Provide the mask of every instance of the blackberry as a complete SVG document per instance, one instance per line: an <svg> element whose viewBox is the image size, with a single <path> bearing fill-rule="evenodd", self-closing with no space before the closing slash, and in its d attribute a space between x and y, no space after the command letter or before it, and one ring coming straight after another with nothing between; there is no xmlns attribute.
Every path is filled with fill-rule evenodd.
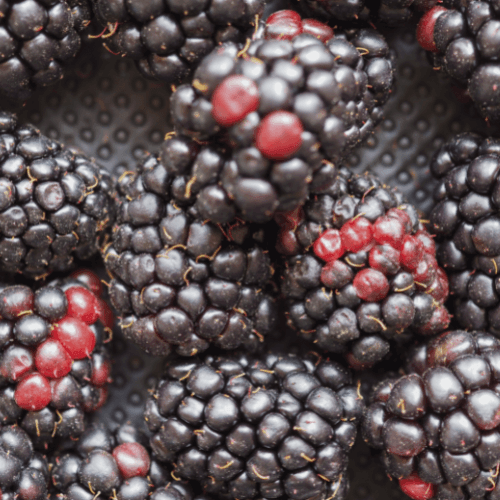
<svg viewBox="0 0 500 500"><path fill-rule="evenodd" d="M187 483L173 481L169 472L157 462L151 459L147 444L147 439L133 426L126 424L120 427L113 433L101 425L95 425L88 428L78 441L73 450L55 457L51 474L53 486L69 500L91 500L97 494L103 498L117 498L121 500L143 500L147 498L153 500L191 500L194 496Z"/></svg>
<svg viewBox="0 0 500 500"><path fill-rule="evenodd" d="M185 173L200 189L199 196L205 214L218 221L228 205L232 205L243 218L257 222L269 220L275 211L291 210L304 202L309 192L318 193L327 190L334 180L337 162L368 136L382 117L382 109L391 92L393 80L393 68L388 46L382 36L373 30L335 31L322 23L300 17L296 12L287 10L274 13L267 21L263 38L255 40L244 47L229 43L217 48L201 62L194 74L193 83L181 85L171 97L172 120L177 131L200 140L210 138L228 146L229 159L218 173L211 171L207 179L199 180L193 167Z"/></svg>
<svg viewBox="0 0 500 500"><path fill-rule="evenodd" d="M149 1L139 0L92 0L94 11L98 20L109 29L105 44L111 51L135 60L138 68L144 76L160 80L167 83L176 83L186 76L197 63L216 46L225 42L243 42L247 35L263 12L265 0L214 0L210 2L195 0L180 1L174 0L153 0Z"/></svg>
<svg viewBox="0 0 500 500"><path fill-rule="evenodd" d="M49 468L46 458L39 453L35 452L32 441L26 432L16 425L9 426L0 424L0 493L2 500L46 500L48 496Z"/></svg>
<svg viewBox="0 0 500 500"><path fill-rule="evenodd" d="M490 138L484 138L474 134L466 133L455 136L435 153L430 166L431 172L439 181L434 192L434 204L430 216L430 230L436 235L439 246L437 253L438 262L445 268L450 277L450 307L461 328L475 330L485 330L500 336L500 277L497 264L500 260L500 248L498 244L498 232L500 228L500 199L498 195L500 184L500 141Z"/></svg>
<svg viewBox="0 0 500 500"><path fill-rule="evenodd" d="M244 343L249 348L275 329L277 316L274 299L267 289L271 284L273 270L267 251L255 237L260 237L260 231L254 232L253 227L237 222L224 228L201 219L194 206L176 204L166 192L168 176L165 166L151 154L138 167L136 172L125 172L117 182L121 198L112 239L103 249L105 265L112 278L109 289L112 304L122 316L121 326L126 337L137 343L148 352L155 355L165 355L173 351L185 356L190 356L207 349L211 342L222 349L233 349Z"/></svg>
<svg viewBox="0 0 500 500"><path fill-rule="evenodd" d="M417 38L422 47L431 53L435 69L442 69L451 79L454 85L466 92L482 116L488 120L500 120L500 90L497 85L500 76L500 67L497 56L500 49L500 40L498 36L498 28L500 21L500 11L496 2L488 0L476 0L464 2L456 0L444 0L442 4L433 8L422 17L417 29Z"/></svg>
<svg viewBox="0 0 500 500"><path fill-rule="evenodd" d="M0 293L0 414L0 423L19 423L30 435L37 448L46 449L58 438L78 437L85 428L85 413L94 411L102 405L106 398L106 384L109 377L110 365L104 345L111 332L113 321L109 307L83 283L90 281L99 286L99 280L89 272L79 272L75 277L50 284L33 291L30 287L22 285L7 286Z"/></svg>
<svg viewBox="0 0 500 500"><path fill-rule="evenodd" d="M75 57L80 48L82 40L81 31L89 25L91 17L91 9L88 0L21 0L16 1L2 0L0 4L0 92L11 98L18 100L28 99L37 87L47 86L60 80L63 76L64 67Z"/></svg>
<svg viewBox="0 0 500 500"><path fill-rule="evenodd" d="M114 186L111 176L87 157L75 153L43 135L31 125L19 125L14 114L1 112L0 117L0 227L0 267L9 272L20 272L31 278L41 278L53 271L66 271L72 267L74 258L86 259L97 253L101 242L114 220Z"/></svg>
<svg viewBox="0 0 500 500"><path fill-rule="evenodd" d="M364 408L363 398L352 382L351 374L345 367L332 361L287 355L266 354L255 359L244 352L229 356L171 360L155 392L146 404L145 419L153 435L150 441L154 456L160 461L172 463L176 477L201 482L206 492L220 498L279 498L296 500L337 498L345 500L348 490L347 466L349 450L355 440L358 423Z"/></svg>
<svg viewBox="0 0 500 500"><path fill-rule="evenodd" d="M498 475L500 456L500 397L498 393L498 384L500 380L500 341L491 335L483 332L450 331L418 348L410 359L408 374L375 391L371 403L367 406L362 425L362 437L371 446L382 451L382 458L388 474L398 479L401 489L414 500L423 500L433 498L437 500L498 499L500 494Z"/></svg>
<svg viewBox="0 0 500 500"><path fill-rule="evenodd" d="M429 335L445 330L449 321L449 315L443 304L448 295L448 281L444 271L437 265L433 240L420 222L415 208L405 202L400 193L384 185L372 174L352 175L343 167L338 178L328 193L312 197L301 210L279 217L280 228L277 249L288 257L282 278L281 290L288 301L287 313L290 325L303 337L312 341L325 351L345 354L351 366L359 368L368 367L380 361L390 351L390 341L403 342L414 332Z"/></svg>
<svg viewBox="0 0 500 500"><path fill-rule="evenodd" d="M361 23L372 22L379 23L390 26L398 26L410 20L415 12L426 11L430 9L436 4L436 0L357 0L353 1L347 0L307 0L304 2L298 2L298 7L312 17L331 20L333 22L353 23L357 25Z"/></svg>

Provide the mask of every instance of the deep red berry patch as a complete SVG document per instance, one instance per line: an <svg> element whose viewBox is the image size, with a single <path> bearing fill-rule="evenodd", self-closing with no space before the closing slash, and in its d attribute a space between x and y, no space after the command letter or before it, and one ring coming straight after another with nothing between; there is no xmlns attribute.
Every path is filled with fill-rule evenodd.
<svg viewBox="0 0 500 500"><path fill-rule="evenodd" d="M302 146L302 140L303 126L299 118L293 113L286 111L274 111L264 117L256 131L255 136L255 144L257 148L264 156L273 160L283 160L287 158L297 151Z"/></svg>
<svg viewBox="0 0 500 500"><path fill-rule="evenodd" d="M447 9L441 6L435 6L424 14L418 24L416 34L418 42L423 49L432 52L437 52L436 45L434 39L434 28L437 20Z"/></svg>
<svg viewBox="0 0 500 500"><path fill-rule="evenodd" d="M133 443L124 443L118 446L114 449L112 454L117 464L121 474L124 479L127 479L138 476L144 477L148 474L150 466L150 458L146 449L139 443L131 442Z"/></svg>
<svg viewBox="0 0 500 500"><path fill-rule="evenodd" d="M265 37L268 39L273 39L290 40L304 32L302 19L299 13L291 10L281 10L270 15L266 22L266 26Z"/></svg>
<svg viewBox="0 0 500 500"><path fill-rule="evenodd" d="M436 488L436 486L430 483L427 483L420 479L417 474L412 474L411 476L405 479L400 479L399 482L400 487L403 492L414 500L429 500L434 497Z"/></svg>
<svg viewBox="0 0 500 500"><path fill-rule="evenodd" d="M300 15L296 12L291 10L281 10L273 14L267 18L264 37L267 39L291 40L302 33L307 33L311 35L325 43L329 40L334 37L334 31L330 26L315 19L302 19Z"/></svg>
<svg viewBox="0 0 500 500"><path fill-rule="evenodd" d="M220 125L228 127L240 121L250 113L257 110L259 106L259 95L258 88L255 82L249 78L242 75L231 75L221 82L214 92L212 98L212 114L215 119Z"/></svg>
<svg viewBox="0 0 500 500"><path fill-rule="evenodd" d="M390 351L392 342L399 342L413 334L430 335L443 331L448 325L451 318L444 305L449 293L448 281L445 272L437 265L434 242L419 219L417 211L371 175L353 176L348 172L344 172L332 189L332 194L317 195L305 204L302 210L289 215L281 214L275 219L280 226L276 249L287 257L280 288L288 301L288 322L303 337L314 342L317 347L329 352L342 353L352 368L366 369L383 359Z"/></svg>
<svg viewBox="0 0 500 500"><path fill-rule="evenodd" d="M81 403L89 412L104 402L105 393L104 386L109 378L110 366L106 357L96 353L98 333L100 346L113 325L113 317L110 308L95 292L101 293L102 289L98 277L89 271L78 271L68 283L50 285L33 292L29 287L23 286L8 287L0 292L0 315L3 322L10 322L13 343L0 353L0 374L9 382L15 385L14 399L19 407L28 411L38 411L62 397L66 387L72 387L64 377L71 376L74 363L89 360L90 371L85 382L95 388L95 394Z"/></svg>

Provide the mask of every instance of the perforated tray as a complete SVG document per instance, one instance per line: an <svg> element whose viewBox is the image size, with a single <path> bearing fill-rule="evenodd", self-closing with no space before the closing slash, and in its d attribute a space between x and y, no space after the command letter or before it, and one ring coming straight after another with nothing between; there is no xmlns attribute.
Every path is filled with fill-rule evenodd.
<svg viewBox="0 0 500 500"><path fill-rule="evenodd" d="M131 61L113 56L96 44L87 46L74 68L61 83L38 94L19 111L20 119L36 124L45 134L66 144L80 148L85 153L94 157L109 170L118 174L132 168L144 150L156 151L170 128L168 107L170 87L143 79ZM372 138L349 158L347 163L357 172L370 168L387 182L397 186L424 212L430 207L432 188L428 167L432 154L441 143L456 133L467 130L493 134L495 130L487 127L469 105L459 104L454 98L447 84L440 81L416 43L412 26L385 34L397 56L397 87L386 108L386 118ZM113 427L128 420L142 427L142 406L162 367L162 359L146 357L138 348L124 341L118 329L112 346L114 358L113 380L107 405L94 417ZM351 489L350 498L360 500L385 500L406 498L385 475L377 460L370 460L371 452L363 443L357 442L353 453L350 467Z"/></svg>

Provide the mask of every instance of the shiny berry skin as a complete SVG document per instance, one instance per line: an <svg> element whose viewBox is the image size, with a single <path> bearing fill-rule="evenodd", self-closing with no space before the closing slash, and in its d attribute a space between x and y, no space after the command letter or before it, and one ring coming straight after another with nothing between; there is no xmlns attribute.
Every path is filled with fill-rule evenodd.
<svg viewBox="0 0 500 500"><path fill-rule="evenodd" d="M400 221L404 225L404 229L407 234L412 232L413 225L411 220L408 214L403 210L396 208L392 208L387 211L386 216L390 218L394 218Z"/></svg>
<svg viewBox="0 0 500 500"><path fill-rule="evenodd" d="M433 238L427 231L420 230L415 233L416 237L420 240L423 245L424 252L430 255L435 256L436 252L436 246L435 242Z"/></svg>
<svg viewBox="0 0 500 500"><path fill-rule="evenodd" d="M345 223L340 230L343 245L346 251L356 253L367 248L373 240L373 227L369 220L363 217L357 217Z"/></svg>
<svg viewBox="0 0 500 500"><path fill-rule="evenodd" d="M98 299L97 308L99 312L99 318L106 328L113 328L115 320L113 312L109 306L105 301Z"/></svg>
<svg viewBox="0 0 500 500"><path fill-rule="evenodd" d="M294 255L300 251L300 248L297 241L295 233L293 230L280 230L278 240L276 246L280 254L289 255Z"/></svg>
<svg viewBox="0 0 500 500"><path fill-rule="evenodd" d="M58 340L48 339L37 348L35 359L35 364L39 373L46 377L55 379L60 378L66 375L70 372L73 361L67 352Z"/></svg>
<svg viewBox="0 0 500 500"><path fill-rule="evenodd" d="M400 256L399 252L389 245L377 245L370 250L369 257L369 264L371 268L381 272L387 276L393 275L397 273L400 267L399 264Z"/></svg>
<svg viewBox="0 0 500 500"><path fill-rule="evenodd" d="M330 496L335 494L335 483L346 469L349 449L354 442L356 421L362 416L364 404L351 381L351 374L338 363L323 359L316 366L312 358L289 355L277 356L267 353L255 356L240 350L234 359L225 356L194 358L189 362L190 373L184 360L173 358L170 370L159 383L155 392L146 404L145 418L152 435L150 443L154 453L162 449L176 450L164 457L166 462L177 464L176 473L182 478L193 477L193 470L197 470L200 477L212 476L220 481L213 486L212 492L218 499L224 490L233 491L228 497L234 499L248 495L238 494L232 489L241 482L234 480L235 465L243 468L247 463L249 472L243 484L255 491L267 484L261 479L265 475L273 479L273 487L289 491L283 497L292 500L311 498L311 487ZM201 437L192 437L191 426L186 420L198 414L197 422L204 431ZM159 425L154 415L164 414L165 422ZM321 474L329 480L316 481L317 473ZM247 395L249 390L258 391ZM340 498L346 498L343 491Z"/></svg>
<svg viewBox="0 0 500 500"><path fill-rule="evenodd" d="M324 266L321 271L321 282L327 286L333 289L337 289L341 288L350 282L353 278L353 273L351 269L348 265L341 261L336 260L334 261L330 261Z"/></svg>
<svg viewBox="0 0 500 500"><path fill-rule="evenodd" d="M315 19L305 19L302 21L303 31L306 33L310 34L324 43L333 38L334 36L334 30L330 26Z"/></svg>
<svg viewBox="0 0 500 500"><path fill-rule="evenodd" d="M281 10L270 15L266 21L265 36L266 39L290 40L299 35L304 31L302 18L297 12L290 10Z"/></svg>
<svg viewBox="0 0 500 500"><path fill-rule="evenodd" d="M353 281L354 288L359 298L368 302L377 302L386 297L389 291L389 284L387 278L380 272L373 269L362 269L356 276Z"/></svg>
<svg viewBox="0 0 500 500"><path fill-rule="evenodd" d="M292 223L285 219L280 222L288 228L287 232L281 231L276 249L287 256L281 287L283 294L289 301L288 316L289 324L297 329L300 335L328 352L342 354L352 368L359 370L368 369L388 355L392 342L415 335L431 335L443 331L449 323L450 315L443 305L448 297L449 289L446 273L438 266L433 252L434 241L422 226L416 209L405 202L401 195L384 185L372 174L354 175L343 167L330 193L312 197L303 207L299 218ZM286 233L286 249L282 239Z"/></svg>
<svg viewBox="0 0 500 500"><path fill-rule="evenodd" d="M37 411L43 409L50 403L51 397L51 389L50 384L47 379L38 373L34 373L28 375L19 382L16 388L14 396L17 405L25 410L32 411Z"/></svg>
<svg viewBox="0 0 500 500"><path fill-rule="evenodd" d="M297 151L302 146L302 140L303 126L299 118L293 113L286 111L274 111L264 117L256 131L255 136L255 144L258 150L266 157L273 160L283 160L287 158Z"/></svg>
<svg viewBox="0 0 500 500"><path fill-rule="evenodd" d="M421 480L416 473L405 479L399 479L399 485L402 491L407 495L414 500L429 500L433 498L435 494L436 486L430 483L427 483Z"/></svg>
<svg viewBox="0 0 500 500"><path fill-rule="evenodd" d="M381 35L373 30L357 29L344 31L340 28L334 33L330 27L314 19L303 19L296 11L284 10L270 14L262 34L258 29L256 36L245 45L222 43L200 62L191 84L187 83L178 87L172 96L170 110L177 137L165 141L164 165L170 175L162 189L168 191L167 184L172 186L172 197L185 204L187 196L195 201L201 217L218 224L228 223L237 216L247 221L262 223L272 218L276 212L291 211L303 205L309 194L325 193L335 181L335 176L341 161L357 143L363 140L382 117L378 110L388 98L393 79L393 71L387 44ZM174 145L179 145L187 139L194 140L195 144L185 146L193 152L190 159L181 160ZM292 235L288 234L280 244L288 254L295 248ZM206 165L205 149L212 149L212 164L219 155L220 166ZM234 95L227 82L238 82ZM368 47L367 52L360 57L358 47Z"/></svg>
<svg viewBox="0 0 500 500"><path fill-rule="evenodd" d="M437 49L434 38L434 30L437 19L448 10L444 7L440 6L435 6L424 14L418 24L416 33L417 41L424 50L432 52L437 52Z"/></svg>
<svg viewBox="0 0 500 500"><path fill-rule="evenodd" d="M85 288L81 287L72 287L65 291L68 302L68 315L81 320L88 325L95 323L99 317L99 308L98 299L92 292Z"/></svg>
<svg viewBox="0 0 500 500"><path fill-rule="evenodd" d="M2 318L10 320L17 319L20 314L33 309L34 299L34 295L32 291L28 286L16 285L0 292L0 314Z"/></svg>
<svg viewBox="0 0 500 500"><path fill-rule="evenodd" d="M259 106L259 93L258 88L254 81L247 77L242 75L232 75L223 80L215 90L212 97L212 115L219 124L227 127L233 125L241 120L250 113L257 110Z"/></svg>
<svg viewBox="0 0 500 500"><path fill-rule="evenodd" d="M111 371L111 365L109 360L105 359L101 355L97 356L93 356L93 365L91 379L92 384L97 387L101 387L105 385L109 380L110 375Z"/></svg>
<svg viewBox="0 0 500 500"><path fill-rule="evenodd" d="M112 320L110 309L86 287L88 282L93 282L96 290L99 283L95 275L82 271L74 277L57 279L44 286L33 286L34 291L28 288L25 295L30 297L31 308L17 315L12 319L5 319L13 314L7 313L0 323L0 376L2 388L0 392L0 404L3 423L10 423L17 420L32 439L37 449L48 450L57 439L77 439L85 428L85 412L95 411L106 399L106 385L110 380L110 363L104 344L109 335L99 318L101 314ZM20 287L6 287L1 291L6 299L3 303L9 305L22 303ZM73 314L93 323L91 327ZM18 408L14 413L11 408Z"/></svg>
<svg viewBox="0 0 500 500"><path fill-rule="evenodd" d="M89 356L95 347L96 339L94 334L87 325L87 324L78 319L67 316L58 322L52 332L52 337L61 343L72 359L83 359Z"/></svg>
<svg viewBox="0 0 500 500"><path fill-rule="evenodd" d="M101 281L98 276L88 269L80 269L71 273L71 277L83 283L87 288L91 290L93 294L97 297L101 297L103 291Z"/></svg>
<svg viewBox="0 0 500 500"><path fill-rule="evenodd" d="M14 381L18 380L27 373L32 370L34 363L32 352L23 346L11 345L2 353L2 357L0 363L0 374L7 379Z"/></svg>
<svg viewBox="0 0 500 500"><path fill-rule="evenodd" d="M342 256L345 252L339 231L335 229L329 229L320 235L320 237L315 242L313 247L315 255L327 262L336 260Z"/></svg>
<svg viewBox="0 0 500 500"><path fill-rule="evenodd" d="M15 154L13 149L6 150L0 161L2 173L2 220L0 230L4 249L0 254L0 268L4 271L23 274L28 279L36 281L55 272L68 273L73 269L76 258L87 259L98 253L100 245L114 221L114 184L109 174L92 160L65 148L30 125L19 125L14 115L2 111L0 115L2 138L14 138L16 145ZM47 38L43 30L33 39L26 42L36 54L36 58L45 59L49 57L51 50L46 48ZM47 20L47 26L51 31L56 18L65 13L59 9L68 2L50 2L52 14ZM16 4L30 17L33 8L43 3L35 0L25 0ZM8 71L2 58L0 86ZM65 52L64 45L54 44L52 50ZM54 56L51 63L56 69L59 65L58 56ZM4 35L0 35L0 50L3 54ZM68 33L66 43L71 39L75 42L72 34ZM10 18L9 14L2 11L5 19ZM42 222L43 212L48 215ZM21 24L25 21L17 20ZM3 26L2 33L6 33Z"/></svg>
<svg viewBox="0 0 500 500"><path fill-rule="evenodd" d="M470 333L460 329L444 333L412 349L404 366L407 374L395 379L391 377L385 381L385 387L375 388L370 398L372 402L366 411L362 431L365 441L372 447L383 451L383 461L387 474L399 480L401 490L415 500L463 498L466 492L472 498L489 498L492 484L488 479L493 466L496 470L500 449L500 437L494 429L498 428L500 416L500 397L497 393L498 383L497 367L500 359L500 340L492 335L481 331ZM450 491L459 495L450 495Z"/></svg>
<svg viewBox="0 0 500 500"><path fill-rule="evenodd" d="M401 249L405 235L406 235L403 223L396 219L388 216L378 217L373 226L373 237L380 245L387 244L398 250Z"/></svg>
<svg viewBox="0 0 500 500"><path fill-rule="evenodd" d="M150 465L150 458L145 448L140 443L123 443L114 449L112 454L117 464L121 474L124 479L128 479L137 476L146 477L149 471Z"/></svg>
<svg viewBox="0 0 500 500"><path fill-rule="evenodd" d="M417 269L420 262L423 256L424 252L424 246L420 239L412 235L406 235L403 239L402 244L399 255L400 260L400 264L406 269L413 272Z"/></svg>

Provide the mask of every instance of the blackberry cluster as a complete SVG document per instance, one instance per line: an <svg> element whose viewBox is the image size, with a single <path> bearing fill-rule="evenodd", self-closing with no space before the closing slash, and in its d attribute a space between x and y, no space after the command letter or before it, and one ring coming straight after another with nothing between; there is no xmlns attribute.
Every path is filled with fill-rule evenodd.
<svg viewBox="0 0 500 500"><path fill-rule="evenodd" d="M410 358L409 372L417 371L375 389L372 401L366 410L362 426L362 435L369 445L383 451L383 460L388 473L399 480L400 488L415 500L434 499L438 500L499 499L500 495L498 476L500 457L500 397L498 393L500 378L500 341L490 334L479 332L452 331L444 334L418 349Z"/></svg>
<svg viewBox="0 0 500 500"><path fill-rule="evenodd" d="M341 173L328 193L313 197L304 206L303 210L280 217L281 230L278 237L278 251L289 256L282 278L281 290L288 301L287 313L290 325L303 337L312 341L325 351L345 354L351 366L358 368L370 367L389 353L391 340L402 342L414 332L428 335L443 331L447 327L450 318L443 304L448 295L448 279L436 262L434 242L420 222L415 208L405 202L400 193L385 186L373 174L353 175L343 167Z"/></svg>
<svg viewBox="0 0 500 500"><path fill-rule="evenodd" d="M167 193L169 178L165 166L153 156L149 156L139 165L136 173L126 171L118 181L121 200L111 242L104 247L103 254L106 267L112 278L109 289L112 304L123 317L121 325L125 335L151 354L165 355L173 351L185 356L191 356L207 349L211 343L223 349L233 349L244 343L249 349L274 330L277 322L277 313L272 295L267 291L273 272L269 256L261 243L254 238L253 228L237 222L224 228L201 219L194 207L176 205Z"/></svg>
<svg viewBox="0 0 500 500"><path fill-rule="evenodd" d="M148 427L154 434L150 441L154 456L159 460L173 464L176 477L200 481L206 492L221 498L246 499L290 499L295 500L336 498L345 499L348 492L347 464L349 451L356 437L357 425L364 409L363 399L352 382L351 374L342 366L332 361L268 354L256 359L242 353L227 357L169 361L165 376L146 405L145 416Z"/></svg>
<svg viewBox="0 0 500 500"><path fill-rule="evenodd" d="M216 49L202 61L195 72L192 83L181 85L171 97L171 114L174 125L178 132L200 140L209 138L229 147L229 158L222 167L213 165L198 173L193 167L183 172L199 190L200 204L205 214L217 222L227 219L232 209L245 219L257 222L269 220L276 211L291 210L304 202L309 192L318 193L328 189L335 177L335 164L370 134L382 117L382 109L391 92L393 80L393 69L388 46L382 36L373 30L335 31L319 21L303 19L294 11L285 10L274 13L267 20L263 36L244 47L236 44L226 44Z"/></svg>
<svg viewBox="0 0 500 500"><path fill-rule="evenodd" d="M121 0L92 0L95 14L98 20L109 29L105 43L114 53L132 58L143 75L169 83L176 83L186 76L199 60L206 55L216 46L225 42L243 42L247 34L258 21L263 12L265 0L233 0L229 2L222 0L201 1L197 0L129 0L125 2Z"/></svg>
<svg viewBox="0 0 500 500"><path fill-rule="evenodd" d="M48 499L49 468L46 458L38 453L34 452L33 444L26 432L16 425L9 426L0 424L0 493L2 500L44 500Z"/></svg>
<svg viewBox="0 0 500 500"><path fill-rule="evenodd" d="M187 484L173 480L169 472L150 457L147 447L147 439L133 426L125 424L112 433L101 425L95 425L88 428L78 441L72 451L56 457L51 472L52 482L56 490L64 494L64 498L70 500L91 500L97 496L107 499L132 500L191 500L193 495Z"/></svg>
<svg viewBox="0 0 500 500"><path fill-rule="evenodd" d="M53 271L67 271L72 267L74 258L87 259L98 252L100 244L114 220L114 186L111 176L88 158L66 149L60 144L44 136L33 126L18 125L15 115L1 112L0 120L0 266L8 272L20 272L31 278L41 278Z"/></svg>
<svg viewBox="0 0 500 500"><path fill-rule="evenodd" d="M46 449L58 438L77 438L85 428L85 413L96 411L105 401L107 392L105 387L109 378L110 364L104 345L111 332L113 321L111 312L105 303L84 284L90 279L94 286L99 286L98 278L87 272L57 283L51 284L34 291L28 286L18 285L6 287L0 293L0 423L18 423L28 432L37 448Z"/></svg>
<svg viewBox="0 0 500 500"><path fill-rule="evenodd" d="M452 313L462 328L473 330L485 330L500 336L500 276L498 268L500 261L500 173L500 141L467 133L458 135L442 146L434 155L430 167L432 173L439 181L434 192L435 204L430 215L430 231L436 235L439 246L437 253L438 262L445 268L449 276Z"/></svg>
<svg viewBox="0 0 500 500"><path fill-rule="evenodd" d="M444 70L456 86L465 90L482 116L488 120L500 120L500 89L497 84L500 78L500 65L498 61L500 14L500 8L496 2L491 0L477 0L464 2L457 0L444 0L441 4L428 11L422 18L417 29L417 39L424 49L429 51L435 68Z"/></svg>
<svg viewBox="0 0 500 500"><path fill-rule="evenodd" d="M435 4L437 0L325 0L307 0L304 2L298 1L298 7L312 17L331 20L332 22L341 21L345 23L352 23L357 24L369 22L369 21L390 26L398 26L410 20L416 11L426 11L432 8Z"/></svg>
<svg viewBox="0 0 500 500"><path fill-rule="evenodd" d="M91 11L88 0L23 0L17 1L1 0L0 5L0 92L17 100L27 99L37 87L53 84L63 77L63 69L77 54L81 45L81 32L90 23Z"/></svg>

